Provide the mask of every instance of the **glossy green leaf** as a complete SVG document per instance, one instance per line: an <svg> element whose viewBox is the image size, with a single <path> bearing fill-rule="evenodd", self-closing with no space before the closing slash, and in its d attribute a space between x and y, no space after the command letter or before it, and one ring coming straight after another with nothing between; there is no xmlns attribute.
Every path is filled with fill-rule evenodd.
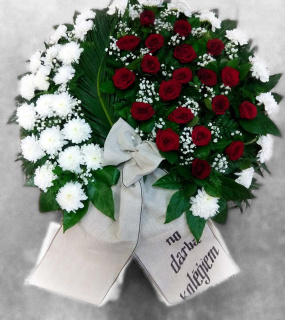
<svg viewBox="0 0 285 320"><path fill-rule="evenodd" d="M117 184L120 176L120 171L116 168L112 166L106 166L101 169L96 170L93 175L98 179L103 182L110 186Z"/></svg>
<svg viewBox="0 0 285 320"><path fill-rule="evenodd" d="M177 176L173 174L167 174L158 180L152 185L158 187L159 187L167 189L178 189L182 188L182 184L178 181L177 180Z"/></svg>
<svg viewBox="0 0 285 320"><path fill-rule="evenodd" d="M189 200L185 195L184 191L182 189L181 191L177 191L177 192L173 194L168 205L166 214L166 218L165 223L168 223L178 218L185 212L189 205Z"/></svg>
<svg viewBox="0 0 285 320"><path fill-rule="evenodd" d="M39 204L39 208L41 212L47 212L59 210L60 208L56 200L56 195L48 191L46 193L42 191L40 195Z"/></svg>
<svg viewBox="0 0 285 320"><path fill-rule="evenodd" d="M64 232L75 225L76 224L81 220L83 216L87 213L89 205L89 200L84 200L83 203L84 207L79 209L75 212L68 212L64 210L63 213L63 230Z"/></svg>
<svg viewBox="0 0 285 320"><path fill-rule="evenodd" d="M219 199L219 204L220 208L219 209L219 213L215 216L211 218L214 221L220 224L225 224L227 220L228 216L228 206L226 201L222 199Z"/></svg>
<svg viewBox="0 0 285 320"><path fill-rule="evenodd" d="M222 184L221 187L221 197L228 201L241 200L239 201L250 199L252 198L252 195L248 189L243 186L244 185L239 184L233 180L222 176L220 179Z"/></svg>
<svg viewBox="0 0 285 320"><path fill-rule="evenodd" d="M190 230L197 242L201 239L202 234L206 224L206 220L198 216L194 216L188 209L186 212L187 225L188 224Z"/></svg>

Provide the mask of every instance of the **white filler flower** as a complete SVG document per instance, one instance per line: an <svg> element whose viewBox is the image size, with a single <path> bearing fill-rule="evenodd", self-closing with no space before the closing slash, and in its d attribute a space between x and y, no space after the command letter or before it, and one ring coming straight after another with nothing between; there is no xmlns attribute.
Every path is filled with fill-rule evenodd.
<svg viewBox="0 0 285 320"><path fill-rule="evenodd" d="M41 134L39 140L40 145L43 150L47 153L51 155L53 155L59 151L64 146L65 142L64 138L59 128L57 127L50 127L52 128L47 128L41 132Z"/></svg>
<svg viewBox="0 0 285 320"><path fill-rule="evenodd" d="M189 6L189 2L186 0L173 0L169 3L168 4L168 9L173 10L178 10L179 12L183 12L186 16L191 17L192 13Z"/></svg>
<svg viewBox="0 0 285 320"><path fill-rule="evenodd" d="M96 15L96 12L95 12L91 10L87 10L77 16L76 19L75 23L77 24L81 24L79 23L92 19L94 19Z"/></svg>
<svg viewBox="0 0 285 320"><path fill-rule="evenodd" d="M84 119L76 118L71 120L65 124L63 129L62 130L63 135L64 133L65 138L71 141L76 144L80 143L89 139L90 139L92 131L90 125L86 123Z"/></svg>
<svg viewBox="0 0 285 320"><path fill-rule="evenodd" d="M21 147L22 153L24 158L32 162L35 162L45 156L45 154L41 148L38 141L34 135L31 135L21 140Z"/></svg>
<svg viewBox="0 0 285 320"><path fill-rule="evenodd" d="M76 173L80 173L81 171L80 165L83 164L83 157L79 146L72 146L67 148L59 154L58 159L58 163L61 168L66 171L71 171Z"/></svg>
<svg viewBox="0 0 285 320"><path fill-rule="evenodd" d="M72 108L74 104L74 100L72 98L67 92L64 92L54 96L52 100L52 108L55 113L59 116L63 118L67 116L68 114L72 112Z"/></svg>
<svg viewBox="0 0 285 320"><path fill-rule="evenodd" d="M35 87L34 80L35 76L31 74L27 74L29 75L25 75L20 81L20 89L19 87L20 94L23 98L27 100L30 100L34 97L35 93Z"/></svg>
<svg viewBox="0 0 285 320"><path fill-rule="evenodd" d="M79 44L73 41L71 42L60 46L57 58L64 64L66 65L70 65L70 64L75 62L78 63L80 56L80 55L83 51Z"/></svg>
<svg viewBox="0 0 285 320"><path fill-rule="evenodd" d="M252 182L252 180L254 173L254 168L250 167L250 168L243 170L240 172L235 173L235 175L239 176L235 181L240 184L247 188L249 188Z"/></svg>
<svg viewBox="0 0 285 320"><path fill-rule="evenodd" d="M212 27L212 30L214 33L216 29L220 29L221 27L221 20L216 17L214 12L208 11L204 12L201 12L200 16L199 17L201 21L207 21L211 23Z"/></svg>
<svg viewBox="0 0 285 320"><path fill-rule="evenodd" d="M102 150L99 145L89 144L81 147L81 149L83 156L83 160L86 165L88 169L92 170L96 170L102 168Z"/></svg>
<svg viewBox="0 0 285 320"><path fill-rule="evenodd" d="M56 85L57 84L65 84L71 80L73 78L75 71L73 67L69 65L64 65L59 68L58 68L57 72L54 77L53 79Z"/></svg>
<svg viewBox="0 0 285 320"><path fill-rule="evenodd" d="M48 75L50 74L51 68L46 66L41 66L38 70L34 77L34 84L36 89L40 90L44 90L44 91L48 90L49 86L50 85L48 79L49 81Z"/></svg>
<svg viewBox="0 0 285 320"><path fill-rule="evenodd" d="M53 172L54 167L51 163L47 161L45 164L40 167L37 168L35 172L34 183L37 186L42 190L45 192L46 192L49 187L53 186L53 182L57 177Z"/></svg>
<svg viewBox="0 0 285 320"><path fill-rule="evenodd" d="M53 111L51 107L52 105L53 97L55 97L51 94L44 94L46 95L41 95L38 100L37 100L35 109L40 118L46 119L44 118L49 117L50 117L53 115Z"/></svg>
<svg viewBox="0 0 285 320"><path fill-rule="evenodd" d="M46 50L46 54L45 57L42 58L42 62L43 61L45 66L53 67L54 65L54 60L57 56L60 45L55 45L50 47Z"/></svg>
<svg viewBox="0 0 285 320"><path fill-rule="evenodd" d="M195 216L198 216L207 220L211 217L215 216L218 212L219 210L219 206L218 202L219 198L213 197L207 194L204 189L199 189L197 194L196 197L191 197L190 200L192 214Z"/></svg>
<svg viewBox="0 0 285 320"><path fill-rule="evenodd" d="M125 12L128 2L128 0L114 0L108 7L109 10L108 10L107 14L111 15L115 14L116 10L117 9L120 14L123 14Z"/></svg>
<svg viewBox="0 0 285 320"><path fill-rule="evenodd" d="M225 37L229 39L232 42L237 45L244 45L248 43L248 38L246 34L241 31L237 29L232 29L234 30L228 30L226 31L226 35Z"/></svg>
<svg viewBox="0 0 285 320"><path fill-rule="evenodd" d="M60 25L54 32L50 37L50 39L49 43L52 44L57 44L60 39L62 38L66 38L68 36L66 35L67 27L64 25Z"/></svg>
<svg viewBox="0 0 285 320"><path fill-rule="evenodd" d="M33 73L36 73L39 68L41 65L41 52L39 51L37 51L30 57L29 62L30 60L29 65L29 71Z"/></svg>
<svg viewBox="0 0 285 320"><path fill-rule="evenodd" d="M252 75L263 82L268 82L269 80L269 71L264 61L259 58L255 56L253 56L249 58L249 60L252 64L252 69L251 67Z"/></svg>
<svg viewBox="0 0 285 320"><path fill-rule="evenodd" d="M262 136L258 139L257 144L261 145L261 149L258 153L258 158L261 163L263 163L270 160L273 154L273 139L271 135L267 134L266 136Z"/></svg>
<svg viewBox="0 0 285 320"><path fill-rule="evenodd" d="M77 209L85 207L81 201L83 201L87 199L87 197L84 192L80 183L76 182L68 182L61 188L60 188L58 193L56 197L56 200L62 209L68 211L66 212L71 212L71 211L75 212Z"/></svg>
<svg viewBox="0 0 285 320"><path fill-rule="evenodd" d="M78 24L77 23L74 27L74 36L76 39L80 39L82 41L84 40L85 36L86 35L88 31L92 29L94 24L92 20L86 20L88 21L83 21Z"/></svg>
<svg viewBox="0 0 285 320"><path fill-rule="evenodd" d="M34 104L30 104L24 103L24 104L17 108L17 121L21 127L27 130L32 130L34 127L36 118L36 114L34 106Z"/></svg>
<svg viewBox="0 0 285 320"><path fill-rule="evenodd" d="M256 97L257 101L259 101L259 105L264 104L265 109L267 113L269 116L274 115L279 113L279 106L275 100L271 92L266 92L268 93L261 93L260 95Z"/></svg>

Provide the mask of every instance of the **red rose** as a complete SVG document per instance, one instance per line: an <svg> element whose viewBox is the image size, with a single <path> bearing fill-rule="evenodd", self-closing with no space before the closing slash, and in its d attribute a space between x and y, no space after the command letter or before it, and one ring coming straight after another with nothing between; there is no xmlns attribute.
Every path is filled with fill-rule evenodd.
<svg viewBox="0 0 285 320"><path fill-rule="evenodd" d="M182 84L185 84L191 81L193 76L192 73L192 72L189 68L185 67L186 68L181 68L173 71L173 78Z"/></svg>
<svg viewBox="0 0 285 320"><path fill-rule="evenodd" d="M190 45L187 44L177 45L174 51L174 57L180 61L182 63L187 63L191 62L197 58L197 55L195 51L191 45Z"/></svg>
<svg viewBox="0 0 285 320"><path fill-rule="evenodd" d="M200 81L204 84L208 86L213 86L217 84L217 77L216 73L212 70L203 68L198 71L197 75Z"/></svg>
<svg viewBox="0 0 285 320"><path fill-rule="evenodd" d="M190 24L187 20L178 20L180 21L176 21L174 25L174 33L178 34L183 37L187 37L191 32L192 28Z"/></svg>
<svg viewBox="0 0 285 320"><path fill-rule="evenodd" d="M201 126L195 126L192 132L192 139L194 144L198 146L205 146L209 144L211 140L211 131L206 128L207 127Z"/></svg>
<svg viewBox="0 0 285 320"><path fill-rule="evenodd" d="M144 10L140 15L140 22L142 26L144 26L149 27L149 26L154 24L155 18L155 13L151 10Z"/></svg>
<svg viewBox="0 0 285 320"><path fill-rule="evenodd" d="M118 47L120 50L129 51L134 51L139 44L140 42L140 38L136 36L131 35L128 35L121 37L116 43Z"/></svg>
<svg viewBox="0 0 285 320"><path fill-rule="evenodd" d="M150 53L153 53L161 48L164 44L164 37L160 34L152 34L146 39L145 43L146 47L150 49Z"/></svg>
<svg viewBox="0 0 285 320"><path fill-rule="evenodd" d="M225 86L227 86L232 87L237 85L238 83L239 85L239 71L231 67L226 66L222 71L221 75L222 79L223 82Z"/></svg>
<svg viewBox="0 0 285 320"><path fill-rule="evenodd" d="M159 94L162 100L165 101L170 101L175 99L178 98L181 92L182 86L177 80L173 79L172 79L168 81L162 81L162 82L159 89Z"/></svg>
<svg viewBox="0 0 285 320"><path fill-rule="evenodd" d="M179 135L175 133L172 129L169 128L165 130L158 130L156 138L156 142L157 146L160 151L167 152L173 150L178 150L179 148Z"/></svg>
<svg viewBox="0 0 285 320"><path fill-rule="evenodd" d="M169 120L175 122L179 124L184 124L193 120L194 116L194 115L191 110L185 107L179 107L173 111L168 117Z"/></svg>
<svg viewBox="0 0 285 320"><path fill-rule="evenodd" d="M200 179L204 179L208 177L211 171L211 167L209 164L206 160L194 159L192 163L192 172L193 176Z"/></svg>
<svg viewBox="0 0 285 320"><path fill-rule="evenodd" d="M141 102L136 102L132 104L131 110L131 114L134 119L141 121L147 120L151 118L155 113L155 112L153 108L150 104Z"/></svg>
<svg viewBox="0 0 285 320"><path fill-rule="evenodd" d="M113 78L114 85L119 89L126 89L132 85L134 83L135 79L135 73L134 73L126 68L121 68L116 70L114 75Z"/></svg>
<svg viewBox="0 0 285 320"><path fill-rule="evenodd" d="M211 39L213 40L208 40L207 45L207 52L212 55L220 55L224 49L225 47L224 43L219 39Z"/></svg>
<svg viewBox="0 0 285 320"><path fill-rule="evenodd" d="M245 101L239 107L240 116L241 118L250 119L254 119L257 115L257 107L253 104L249 102Z"/></svg>
<svg viewBox="0 0 285 320"><path fill-rule="evenodd" d="M215 96L212 101L212 107L213 111L217 114L224 114L229 107L229 101L227 97L223 95L217 95L219 96Z"/></svg>
<svg viewBox="0 0 285 320"><path fill-rule="evenodd" d="M228 156L229 156L229 160L230 160L234 161L239 159L243 154L244 148L244 143L240 141L234 141L227 147L225 151Z"/></svg>
<svg viewBox="0 0 285 320"><path fill-rule="evenodd" d="M143 57L141 64L142 71L146 73L152 74L156 74L160 69L160 63L157 57L147 54Z"/></svg>

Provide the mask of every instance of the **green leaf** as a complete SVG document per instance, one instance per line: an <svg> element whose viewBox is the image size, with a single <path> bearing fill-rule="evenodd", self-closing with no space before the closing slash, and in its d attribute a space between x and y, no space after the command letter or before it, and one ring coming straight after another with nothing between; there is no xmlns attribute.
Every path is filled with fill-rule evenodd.
<svg viewBox="0 0 285 320"><path fill-rule="evenodd" d="M63 230L64 232L75 225L76 224L81 220L83 216L87 213L89 205L89 200L84 200L83 203L84 207L79 209L75 212L68 212L64 210L63 213Z"/></svg>
<svg viewBox="0 0 285 320"><path fill-rule="evenodd" d="M242 171L243 170L247 169L251 167L251 162L249 158L248 158L241 160L241 162L239 163L239 167Z"/></svg>
<svg viewBox="0 0 285 320"><path fill-rule="evenodd" d="M190 230L197 242L199 241L202 235L206 224L206 220L198 216L194 216L188 209L186 212L187 225L188 224Z"/></svg>
<svg viewBox="0 0 285 320"><path fill-rule="evenodd" d="M160 153L166 160L172 164L173 164L178 161L178 157L179 157L178 153L177 153L174 151L164 152L160 151Z"/></svg>
<svg viewBox="0 0 285 320"><path fill-rule="evenodd" d="M39 208L41 212L46 212L55 211L60 209L60 207L57 202L55 194L54 194L49 191L46 192L46 193L42 191L40 195L39 204Z"/></svg>
<svg viewBox="0 0 285 320"><path fill-rule="evenodd" d="M250 199L253 197L252 196L249 190L242 185L237 183L233 180L222 176L220 179L222 184L221 187L221 197L225 199L227 201L244 200Z"/></svg>
<svg viewBox="0 0 285 320"><path fill-rule="evenodd" d="M219 199L219 204L220 208L219 209L219 213L215 216L211 218L214 221L220 224L225 224L227 220L228 214L228 209L227 202L225 200L221 199Z"/></svg>
<svg viewBox="0 0 285 320"><path fill-rule="evenodd" d="M240 75L239 76L240 80L242 80L246 77L250 70L252 66L252 64L248 62L244 62L239 68Z"/></svg>
<svg viewBox="0 0 285 320"><path fill-rule="evenodd" d="M216 72L216 73L218 72L218 68L217 61L213 61L209 63L203 68L209 69Z"/></svg>
<svg viewBox="0 0 285 320"><path fill-rule="evenodd" d="M208 110L209 109L211 111L213 111L212 104L212 103L209 98L205 98L207 99L204 99L204 102Z"/></svg>
<svg viewBox="0 0 285 320"><path fill-rule="evenodd" d="M223 20L221 24L221 28L216 31L214 35L216 37L214 38L219 38L225 36L227 30L232 30L236 28L237 26L237 21L231 20Z"/></svg>
<svg viewBox="0 0 285 320"><path fill-rule="evenodd" d="M140 125L140 129L144 132L146 133L150 133L153 129L155 125L155 120L156 119L153 118L149 119L150 120L144 122Z"/></svg>
<svg viewBox="0 0 285 320"><path fill-rule="evenodd" d="M196 193L197 189L197 185L194 183L186 183L184 186L184 193L185 195L188 199Z"/></svg>
<svg viewBox="0 0 285 320"><path fill-rule="evenodd" d="M126 66L127 69L132 70L137 70L141 64L142 60L141 58L134 60Z"/></svg>
<svg viewBox="0 0 285 320"><path fill-rule="evenodd" d="M88 184L87 189L87 193L88 197L95 207L104 214L114 220L114 203L112 190L110 186L98 180L91 182L91 180Z"/></svg>
<svg viewBox="0 0 285 320"><path fill-rule="evenodd" d="M181 191L177 191L177 192L173 194L168 205L166 214L166 218L165 223L168 223L178 218L185 212L189 205L189 200L185 195L184 191L182 189Z"/></svg>
<svg viewBox="0 0 285 320"><path fill-rule="evenodd" d="M230 60L227 64L228 67L233 67L231 68L237 69L239 64L239 60L237 57L236 59Z"/></svg>
<svg viewBox="0 0 285 320"><path fill-rule="evenodd" d="M261 112L258 112L257 116L253 119L252 120L246 119L240 119L239 122L242 127L247 131L254 134L262 135L271 134L277 136L281 136L281 134L279 130L272 120Z"/></svg>
<svg viewBox="0 0 285 320"><path fill-rule="evenodd" d="M177 176L173 174L167 174L158 180L152 185L158 187L159 187L167 189L178 189L182 188L182 184L178 181L177 180Z"/></svg>
<svg viewBox="0 0 285 320"><path fill-rule="evenodd" d="M36 187L35 183L34 185L34 180L35 174L34 174L26 181L25 186L30 187Z"/></svg>
<svg viewBox="0 0 285 320"><path fill-rule="evenodd" d="M272 90L277 84L282 76L281 72L280 74L276 74L269 77L269 81L265 83L262 84L262 92L268 92Z"/></svg>
<svg viewBox="0 0 285 320"><path fill-rule="evenodd" d="M186 180L189 181L193 181L193 176L191 171L191 167L189 166L179 166L177 167L179 175L182 177Z"/></svg>
<svg viewBox="0 0 285 320"><path fill-rule="evenodd" d="M278 105L282 100L283 98L284 97L280 95L280 94L272 92L272 94L274 98Z"/></svg>
<svg viewBox="0 0 285 320"><path fill-rule="evenodd" d="M120 171L116 168L112 166L106 166L101 169L96 170L93 175L94 175L94 177L105 183L109 186L116 185L118 182L120 175Z"/></svg>
<svg viewBox="0 0 285 320"><path fill-rule="evenodd" d="M207 194L213 197L220 197L221 193L220 187L219 186L215 186L210 183L207 183L204 187L205 190Z"/></svg>
<svg viewBox="0 0 285 320"><path fill-rule="evenodd" d="M100 89L103 93L114 94L116 90L114 85L113 81L107 81L105 82L100 85Z"/></svg>
<svg viewBox="0 0 285 320"><path fill-rule="evenodd" d="M194 127L199 121L199 117L198 116L194 116L194 117L188 124L187 122L187 127Z"/></svg>
<svg viewBox="0 0 285 320"><path fill-rule="evenodd" d="M194 17L194 16L190 18L189 17L188 21L190 24L192 28L196 28L200 27L200 19L198 17Z"/></svg>
<svg viewBox="0 0 285 320"><path fill-rule="evenodd" d="M204 160L207 158L210 152L210 146L208 145L205 146L197 147L195 150L193 154L196 158Z"/></svg>
<svg viewBox="0 0 285 320"><path fill-rule="evenodd" d="M217 151L222 152L231 142L231 140L222 140L215 143L211 143L211 148L213 151Z"/></svg>

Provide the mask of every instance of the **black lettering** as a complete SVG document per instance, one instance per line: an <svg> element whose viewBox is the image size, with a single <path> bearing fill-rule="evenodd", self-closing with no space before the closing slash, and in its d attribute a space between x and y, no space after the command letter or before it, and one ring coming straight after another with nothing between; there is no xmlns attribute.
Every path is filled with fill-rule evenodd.
<svg viewBox="0 0 285 320"><path fill-rule="evenodd" d="M173 235L174 239L177 241L179 241L181 238L181 236L177 230Z"/></svg>
<svg viewBox="0 0 285 320"><path fill-rule="evenodd" d="M210 252L209 250L208 255L212 262L214 262L214 259L216 259L216 256L217 254L218 256L219 252L218 249L217 251L214 245L212 249L210 249ZM215 252L216 254L215 256Z"/></svg>
<svg viewBox="0 0 285 320"><path fill-rule="evenodd" d="M171 266L175 273L178 273L181 267L180 266L175 259L175 258L171 253L172 263L171 261Z"/></svg>
<svg viewBox="0 0 285 320"><path fill-rule="evenodd" d="M209 259L207 255L204 257L204 261L207 266L208 270L212 268L212 264L211 267L208 263L208 259Z"/></svg>
<svg viewBox="0 0 285 320"><path fill-rule="evenodd" d="M197 288L197 286L190 275L189 274L188 272L187 275L187 276L197 291L198 286ZM193 289L193 291L194 291L194 290Z"/></svg>
<svg viewBox="0 0 285 320"><path fill-rule="evenodd" d="M185 256L184 258L180 252L178 252L176 256L179 261L180 265L180 266L184 263L185 259Z"/></svg>

